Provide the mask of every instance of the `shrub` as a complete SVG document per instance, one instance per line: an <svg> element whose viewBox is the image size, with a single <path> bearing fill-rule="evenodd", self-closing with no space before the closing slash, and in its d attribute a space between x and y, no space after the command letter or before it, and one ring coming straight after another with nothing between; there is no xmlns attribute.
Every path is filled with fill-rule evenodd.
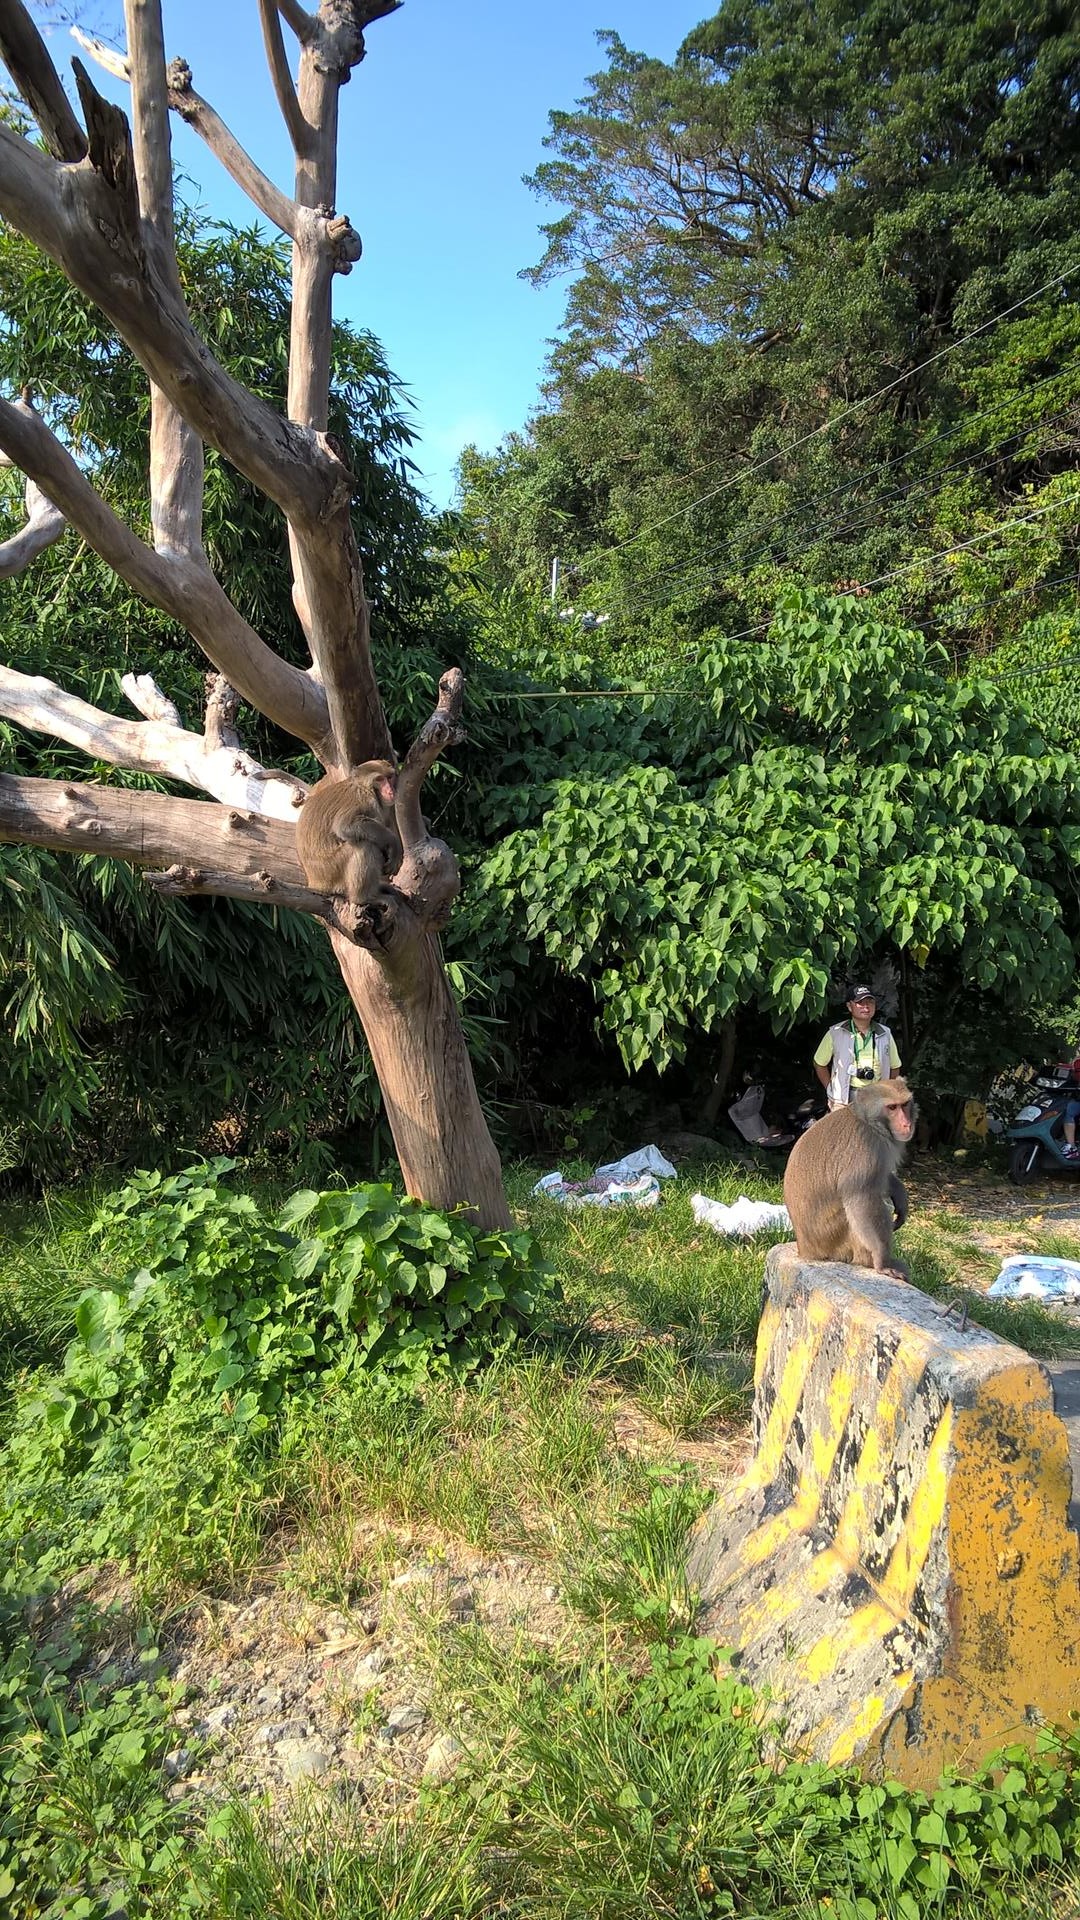
<svg viewBox="0 0 1080 1920"><path fill-rule="evenodd" d="M127 1277L87 1288L76 1307L76 1330L60 1371L40 1374L20 1400L11 1441L4 1527L21 1555L35 1562L46 1546L58 1566L80 1545L85 1556L135 1552L143 1565L181 1562L186 1577L207 1578L243 1558L257 1538L260 1505L273 1495L275 1448L286 1403L335 1391L348 1375L359 1375L376 1390L407 1390L435 1370L462 1375L508 1344L543 1313L554 1291L530 1233L490 1233L373 1185L342 1192L296 1193L272 1220L254 1199L222 1184L233 1163L219 1160L170 1177L144 1172L104 1203L95 1225L104 1264Z"/></svg>

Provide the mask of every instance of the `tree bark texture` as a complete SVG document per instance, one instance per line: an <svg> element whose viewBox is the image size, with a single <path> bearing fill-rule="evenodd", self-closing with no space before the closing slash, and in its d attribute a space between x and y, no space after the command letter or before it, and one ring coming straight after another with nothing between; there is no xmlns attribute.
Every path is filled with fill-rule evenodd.
<svg viewBox="0 0 1080 1920"><path fill-rule="evenodd" d="M436 939L430 935L410 950L408 967L393 972L377 963L368 952L332 932L331 939L344 979L370 1047L407 1190L441 1209L463 1204L487 1227L506 1227L512 1220L503 1189L501 1167L479 1101L457 1010L441 962Z"/></svg>

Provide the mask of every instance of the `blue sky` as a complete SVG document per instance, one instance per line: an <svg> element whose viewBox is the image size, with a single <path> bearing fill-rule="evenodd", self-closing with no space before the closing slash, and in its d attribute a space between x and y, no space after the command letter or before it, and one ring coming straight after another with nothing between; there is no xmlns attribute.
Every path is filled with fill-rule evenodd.
<svg viewBox="0 0 1080 1920"><path fill-rule="evenodd" d="M430 497L440 506L450 499L455 458L470 439L487 449L526 419L537 398L547 348L562 316L565 282L537 290L516 276L539 257L538 225L556 212L521 183L540 160L549 109L571 107L601 63L595 30L613 27L632 48L670 58L687 31L716 8L698 0L547 0L544 5L501 0L407 0L397 13L369 28L367 57L342 93L339 205L362 235L365 256L349 277L337 280L337 313L375 332L416 404L417 456ZM194 82L266 171L283 186L290 184L290 155L265 70L255 0L164 0L168 52L190 61ZM250 219L248 204L195 136L174 122L175 158L209 212L240 222ZM57 63L67 67L66 33L50 41ZM103 90L122 94L97 74Z"/></svg>

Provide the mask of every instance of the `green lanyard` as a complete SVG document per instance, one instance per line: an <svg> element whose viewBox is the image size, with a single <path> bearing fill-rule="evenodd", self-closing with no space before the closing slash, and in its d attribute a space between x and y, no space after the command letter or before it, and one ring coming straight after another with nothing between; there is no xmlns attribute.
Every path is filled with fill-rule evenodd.
<svg viewBox="0 0 1080 1920"><path fill-rule="evenodd" d="M873 1067L876 1063L876 1039L872 1025L868 1030L865 1036L861 1034L852 1019L850 1025L853 1041L853 1065L857 1069L865 1052L866 1045L869 1044L869 1063Z"/></svg>

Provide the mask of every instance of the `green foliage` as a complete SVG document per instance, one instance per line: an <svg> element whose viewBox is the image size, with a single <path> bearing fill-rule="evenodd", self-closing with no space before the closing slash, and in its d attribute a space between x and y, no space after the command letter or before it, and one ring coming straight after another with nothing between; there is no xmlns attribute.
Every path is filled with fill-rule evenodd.
<svg viewBox="0 0 1080 1920"><path fill-rule="evenodd" d="M1080 1736L1044 1734L1034 1756L1014 1748L976 1774L922 1794L860 1781L853 1771L786 1763L782 1735L714 1642L691 1636L687 1535L710 1492L691 1472L620 1446L611 1406L621 1341L694 1330L713 1345L753 1329L761 1248L689 1244L689 1204L683 1182L656 1216L544 1214L568 1298L583 1323L577 1339L510 1348L465 1380L437 1362L418 1395L372 1390L369 1368L341 1365L341 1343L357 1330L354 1298L345 1327L329 1300L359 1234L388 1259L430 1260L434 1248L410 1254L406 1233L428 1210L387 1206L384 1193L301 1195L283 1210L239 1206L213 1166L163 1182L147 1175L97 1208L98 1285L84 1292L64 1372L31 1376L19 1391L25 1423L0 1461L7 1504L0 1519L0 1909L14 1920L109 1920L120 1911L160 1920L179 1915L315 1920L329 1896L358 1916L391 1911L414 1920L480 1920L500 1914L607 1920L726 1915L985 1920L1072 1910L1068 1867L1080 1839ZM451 1702L467 1753L456 1781L424 1791L418 1813L373 1833L372 1809L337 1793L292 1804L287 1822L248 1806L179 1799L163 1777L163 1756L183 1739L169 1719L180 1696L162 1677L153 1631L95 1595L118 1585L104 1557L123 1545L139 1563L208 1579L230 1574L236 1499L249 1503L253 1533L271 1504L288 1525L290 1578L341 1603L370 1591L372 1564L357 1542L357 1517L548 1561L576 1622L551 1640L433 1628L434 1688ZM122 1525L102 1486L110 1427L133 1516ZM201 1546L194 1529L208 1524L203 1470L230 1492ZM51 1434L41 1407L67 1396L81 1410ZM729 1197L744 1171L712 1168L705 1184ZM198 1443L186 1427L179 1382L203 1424ZM144 1473L130 1465L139 1437L153 1443ZM54 1243L76 1260L73 1220ZM165 1484L157 1513L147 1501L151 1474ZM241 1430L233 1417L245 1394L256 1402ZM339 1203L370 1202L354 1225ZM326 1352L298 1351L297 1327ZM245 1374L222 1385L234 1353ZM920 1242L919 1280L934 1264ZM181 1535L169 1561L164 1532Z"/></svg>
<svg viewBox="0 0 1080 1920"><path fill-rule="evenodd" d="M633 52L614 32L599 35L605 63L571 111L555 111L534 188L557 207L534 278L571 275L564 331L554 353L546 407L490 456L468 449L461 466L464 511L501 575L543 588L553 553L561 556L568 600L612 613L603 653L647 637L662 650L717 625L732 633L765 620L780 584L890 579L888 604L955 645L992 645L1032 614L1068 604L1076 521L1022 523L1075 468L1078 312L1075 297L1079 40L1074 19L1048 0L1015 19L990 0L916 0L901 13L840 0L808 8L793 0L730 1L701 22L670 62ZM942 551L976 537L976 551L943 567Z"/></svg>
<svg viewBox="0 0 1080 1920"><path fill-rule="evenodd" d="M466 950L502 973L504 988L535 997L537 979L583 985L596 1003L598 1030L614 1039L627 1069L664 1069L735 1010L758 1009L778 1030L825 1015L831 986L859 953L896 952L908 956L918 976L939 960L952 983L1016 1006L1063 993L1073 972L1076 774L1073 754L1048 750L1023 708L987 679L954 680L944 655L913 632L869 615L858 600L791 589L780 602L768 645L755 650L752 677L740 650L706 637L676 696L642 704L618 755L622 719L607 702L539 709L533 786L503 785L497 768L493 811L514 829L484 855L471 878ZM667 736L663 765L642 764L656 728Z"/></svg>
<svg viewBox="0 0 1080 1920"><path fill-rule="evenodd" d="M78 1674L114 1622L84 1602L57 1616L51 1632L42 1634L39 1622L57 1602L49 1582L20 1579L7 1569L0 1576L0 1906L9 1920L110 1920L123 1898L165 1897L179 1913L193 1910L185 1890L176 1880L188 1807L168 1804L159 1764L170 1742L170 1716L179 1701L178 1690L154 1673L158 1655L146 1633L141 1634L132 1659L133 1678L123 1682L116 1662L101 1664L93 1678Z"/></svg>
<svg viewBox="0 0 1080 1920"><path fill-rule="evenodd" d="M686 1567L692 1526L709 1504L709 1497L696 1478L654 1469L647 1488L647 1497L609 1528L586 1528L578 1562L567 1584L567 1597L584 1616L629 1626L645 1641L669 1641L688 1629L694 1614L694 1597L687 1580Z"/></svg>
<svg viewBox="0 0 1080 1920"><path fill-rule="evenodd" d="M482 1233L463 1219L395 1199L388 1186L296 1195L271 1219L252 1198L220 1184L231 1163L219 1161L177 1175L141 1174L105 1204L97 1221L102 1259L112 1269L125 1257L125 1277L87 1289L75 1309L76 1330L59 1373L42 1373L19 1400L9 1447L10 1474L2 1511L4 1528L35 1565L47 1547L54 1565L88 1538L97 1554L132 1556L159 1580L174 1571L209 1580L253 1550L283 1418L305 1398L332 1394L356 1370L370 1386L410 1386L434 1371L469 1372L543 1312L551 1290L530 1234Z"/></svg>
<svg viewBox="0 0 1080 1920"><path fill-rule="evenodd" d="M775 1764L775 1728L714 1641L679 1635L654 1649L641 1677L590 1664L570 1673L546 1670L515 1689L496 1681L487 1710L501 1711L515 1735L495 1795L505 1814L491 1837L511 1850L540 1914L630 1920L646 1913L710 1920L720 1914L839 1914L842 1920L870 1920L884 1912L905 1920L952 1909L986 1917L1026 1912L1032 1869L1053 1873L1069 1860L1080 1833L1080 1736L1044 1733L1034 1754L1011 1746L970 1780L946 1779L933 1794L862 1782L852 1772L819 1765Z"/></svg>

